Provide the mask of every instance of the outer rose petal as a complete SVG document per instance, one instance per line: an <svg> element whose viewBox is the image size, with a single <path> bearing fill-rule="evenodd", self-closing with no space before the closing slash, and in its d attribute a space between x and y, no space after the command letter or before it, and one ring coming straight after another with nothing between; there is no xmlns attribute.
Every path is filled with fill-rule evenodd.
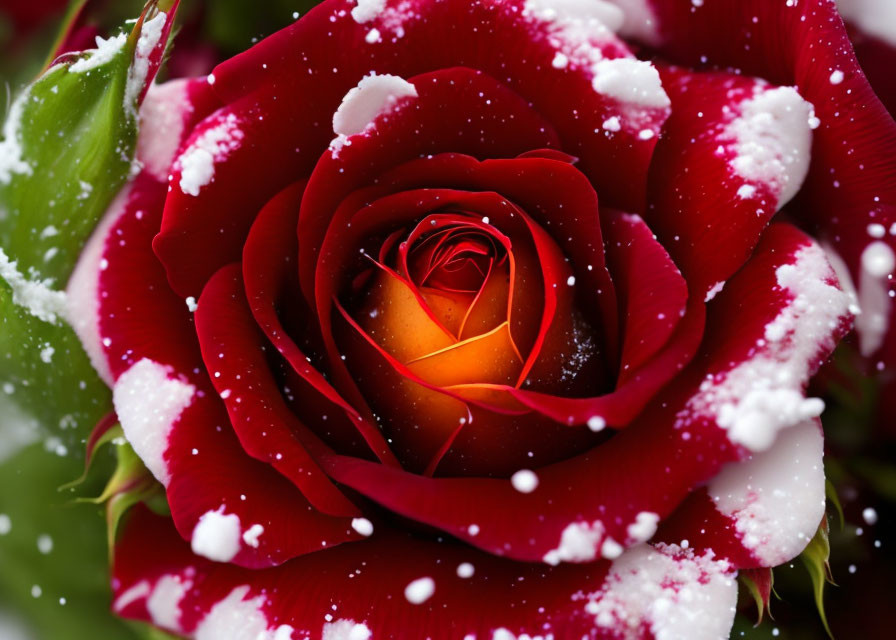
<svg viewBox="0 0 896 640"><path fill-rule="evenodd" d="M779 85L795 85L800 94L813 105L820 125L813 135L812 164L794 210L806 227L818 232L844 260L861 295L888 301L896 282L893 277L896 260L896 237L888 232L896 220L896 124L874 94L855 57L835 3L827 0L803 0L790 4L760 0L719 0L696 7L688 0L650 1L658 28L660 53L681 64L737 69L744 74L765 78ZM872 311L882 319L877 327L859 328L860 333L872 335L865 353L882 357L889 366L896 362L896 332L892 331L892 307L888 304Z"/></svg>
<svg viewBox="0 0 896 640"><path fill-rule="evenodd" d="M834 286L833 274L819 248L793 227L775 224L764 236L757 252L714 302L701 354L633 424L596 449L573 459L535 470L540 482L532 493L518 493L507 480L423 478L368 462L340 457L322 461L331 476L401 514L439 528L485 550L525 561L589 561L600 555L614 557L623 545L642 541L653 533L648 523L666 517L695 488L714 477L723 464L771 447L779 431L820 413L819 401L803 398L808 379L846 329L848 297ZM620 483L619 477L638 477L638 483ZM732 336L731 326L740 326Z"/></svg>
<svg viewBox="0 0 896 640"><path fill-rule="evenodd" d="M131 516L116 550L113 609L126 617L144 620L197 640L368 640L397 637L455 640L474 637L492 640L545 637L638 640L645 637L720 640L730 631L736 599L736 583L727 563L672 547L639 547L614 562L550 568L507 561L452 542L437 542L384 529L366 541L306 556L277 568L252 572L230 565L214 564L191 554L166 521L140 508Z"/></svg>

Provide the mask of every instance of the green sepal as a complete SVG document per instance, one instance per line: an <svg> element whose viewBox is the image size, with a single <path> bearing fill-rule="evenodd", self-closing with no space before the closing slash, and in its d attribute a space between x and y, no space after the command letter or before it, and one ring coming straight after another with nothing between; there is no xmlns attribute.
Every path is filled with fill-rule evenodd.
<svg viewBox="0 0 896 640"><path fill-rule="evenodd" d="M825 475L826 479L826 498L829 503L833 505L837 513L841 532L845 525L845 521L844 512L835 486L828 476L827 471Z"/></svg>
<svg viewBox="0 0 896 640"><path fill-rule="evenodd" d="M59 490L62 491L73 489L79 486L85 482L91 469L97 453L101 448L118 438L124 439L124 434L120 425L116 423L109 428L104 428L105 426L102 421L95 429L87 443L85 451L85 458L84 469L81 475L76 479L61 486ZM114 413L110 417L115 420Z"/></svg>
<svg viewBox="0 0 896 640"><path fill-rule="evenodd" d="M761 624L766 613L770 619L774 619L771 613L770 604L771 596L774 591L774 576L773 569L769 568L754 569L742 570L738 576L740 582L748 591L752 597L757 607L757 620L753 627L757 627Z"/></svg>
<svg viewBox="0 0 896 640"><path fill-rule="evenodd" d="M809 574L812 583L814 599L820 618L829 637L833 640L834 637L830 629L826 616L823 599L825 584L829 583L835 586L829 565L830 549L827 515L822 520L815 535L806 548L799 556Z"/></svg>

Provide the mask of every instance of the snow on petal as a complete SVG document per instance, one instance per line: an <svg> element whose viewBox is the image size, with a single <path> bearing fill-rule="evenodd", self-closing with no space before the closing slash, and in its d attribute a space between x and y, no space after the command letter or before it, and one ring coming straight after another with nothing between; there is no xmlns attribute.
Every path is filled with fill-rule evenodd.
<svg viewBox="0 0 896 640"><path fill-rule="evenodd" d="M733 519L735 528L742 543L764 566L771 567L788 561L800 553L812 538L825 512L825 480L823 464L823 439L820 428L815 421L810 420L786 430L769 450L754 454L746 460L729 464L709 485L707 489L718 510Z"/></svg>
<svg viewBox="0 0 896 640"><path fill-rule="evenodd" d="M753 355L730 370L709 375L679 415L680 420L693 414L713 417L718 425L727 431L730 440L755 452L766 450L771 446L780 431L821 414L825 406L821 399L805 397L804 390L819 351L832 340L831 336L850 309L850 296L832 283L834 273L820 246L813 244L800 249L794 257L794 263L780 266L776 271L777 284L792 297L776 317L766 325L764 336L758 341Z"/></svg>
<svg viewBox="0 0 896 640"><path fill-rule="evenodd" d="M164 458L170 432L182 413L192 401L195 391L192 385L170 377L170 368L145 358L137 362L118 378L113 388L113 402L125 436L145 465L163 485L167 485L170 477Z"/></svg>
<svg viewBox="0 0 896 640"><path fill-rule="evenodd" d="M812 131L810 125L810 119L814 112L813 106L802 98L795 88L789 87L768 88L764 85L758 85L753 96L741 102L738 108L741 114L732 120L725 129L723 138L727 140L734 157L730 162L733 172L750 183L762 183L770 186L778 197L778 210L796 195L807 175L811 156Z"/></svg>
<svg viewBox="0 0 896 640"><path fill-rule="evenodd" d="M651 108L669 108L671 101L663 88L659 73L651 63L632 58L617 58L610 60L602 60L593 66L594 79L592 83L595 90L601 94L632 105Z"/></svg>
<svg viewBox="0 0 896 640"><path fill-rule="evenodd" d="M363 623L358 623L350 619L340 619L335 621L326 623L323 626L321 640L369 640L372 636L370 629Z"/></svg>
<svg viewBox="0 0 896 640"><path fill-rule="evenodd" d="M263 609L267 601L265 597L261 595L246 600L250 590L248 585L234 588L227 597L215 604L199 624L194 633L195 640L287 640L292 637L293 628L288 625L281 625L272 631Z"/></svg>
<svg viewBox="0 0 896 640"><path fill-rule="evenodd" d="M645 636L647 631L658 640L720 640L728 637L734 619L737 597L735 574L728 562L715 560L712 551L699 555L676 546L660 544L655 547L644 545L630 549L612 564L602 588L586 597L585 612L593 616L598 629L612 630L614 639L637 640Z"/></svg>
<svg viewBox="0 0 896 640"><path fill-rule="evenodd" d="M592 523L582 522L571 523L565 527L561 534L561 538L557 547L547 552L543 557L543 561L551 565L557 565L561 562L586 562L594 560L598 555L605 536L605 528L602 522L598 520Z"/></svg>
<svg viewBox="0 0 896 640"><path fill-rule="evenodd" d="M415 86L400 77L392 75L371 73L363 78L356 87L352 88L345 96L333 117L333 130L337 136L329 147L336 153L349 142L350 137L361 133L371 127L377 118L391 111L399 100L406 98L416 98L418 94Z"/></svg>
<svg viewBox="0 0 896 640"><path fill-rule="evenodd" d="M100 36L95 37L96 48L85 51L85 56L77 60L68 67L68 71L74 73L84 73L107 63L117 56L122 49L127 40L127 33L121 33L106 39Z"/></svg>
<svg viewBox="0 0 896 640"><path fill-rule="evenodd" d="M240 541L242 537L240 518L235 514L227 514L223 506L215 511L209 511L202 515L194 529L191 538L191 546L194 553L218 562L228 562L236 556L240 549Z"/></svg>
<svg viewBox="0 0 896 640"><path fill-rule="evenodd" d="M192 586L192 580L178 575L164 575L159 579L146 600L147 609L155 625L176 632L181 631L180 622L181 611L180 606L183 599Z"/></svg>
<svg viewBox="0 0 896 640"><path fill-rule="evenodd" d="M238 148L244 136L236 116L231 113L212 119L209 123L179 156L174 166L181 171L179 185L184 194L198 196L202 188L214 180L216 163L223 161L232 152Z"/></svg>
<svg viewBox="0 0 896 640"><path fill-rule="evenodd" d="M146 82L150 67L150 59L153 52L159 44L164 28L168 21L167 13L159 12L152 18L143 22L134 53L134 57L129 69L125 88L124 103L126 109L130 111L134 110L138 98Z"/></svg>
<svg viewBox="0 0 896 640"><path fill-rule="evenodd" d="M357 6L351 10L352 17L358 24L363 24L376 18L385 8L386 0L357 0Z"/></svg>

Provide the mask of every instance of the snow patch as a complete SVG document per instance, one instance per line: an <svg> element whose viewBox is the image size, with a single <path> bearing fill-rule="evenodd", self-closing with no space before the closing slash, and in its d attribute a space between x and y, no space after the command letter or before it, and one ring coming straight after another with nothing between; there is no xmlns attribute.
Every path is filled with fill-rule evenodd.
<svg viewBox="0 0 896 640"><path fill-rule="evenodd" d="M367 518L360 517L358 518L353 518L351 524L352 528L359 534L363 536L368 537L372 535L374 531L374 524Z"/></svg>
<svg viewBox="0 0 896 640"><path fill-rule="evenodd" d="M359 24L364 24L376 18L385 8L386 0L357 0L357 5L351 11L352 18Z"/></svg>
<svg viewBox="0 0 896 640"><path fill-rule="evenodd" d="M708 302L715 298L723 289L725 285L725 281L720 281L713 285L707 292L704 301Z"/></svg>
<svg viewBox="0 0 896 640"><path fill-rule="evenodd" d="M254 524L243 533L242 538L246 545L257 549L259 546L259 538L264 532L264 527L259 524Z"/></svg>
<svg viewBox="0 0 896 640"><path fill-rule="evenodd" d="M10 260L4 251L0 248L0 276L11 288L13 302L22 307L31 315L45 322L55 324L60 320L67 318L67 302L65 293L51 289L52 280L48 279L41 281L30 280L18 271L16 262Z"/></svg>
<svg viewBox="0 0 896 640"><path fill-rule="evenodd" d="M739 103L740 115L725 127L724 138L728 140L735 155L730 164L733 171L747 182L770 185L778 197L777 210L796 195L803 183L809 168L812 133L809 121L814 112L813 106L802 98L794 87L780 87L772 89L757 87L755 95Z"/></svg>
<svg viewBox="0 0 896 640"><path fill-rule="evenodd" d="M627 535L632 544L644 542L648 541L656 532L660 518L659 514L651 512L639 512L636 516L635 521L627 527Z"/></svg>
<svg viewBox="0 0 896 640"><path fill-rule="evenodd" d="M181 632L180 621L180 604L192 585L192 581L177 575L165 575L158 580L146 602L147 609L155 625L176 632Z"/></svg>
<svg viewBox="0 0 896 640"><path fill-rule="evenodd" d="M592 523L582 522L571 523L564 528L558 547L546 553L542 558L545 563L555 566L562 562L588 562L596 558L605 534L605 528L601 521L597 520Z"/></svg>
<svg viewBox="0 0 896 640"><path fill-rule="evenodd" d="M79 59L73 63L68 67L68 71L74 73L83 73L104 65L114 59L121 51L127 40L127 34L122 33L104 40L100 35L95 37L96 48L85 51L86 56Z"/></svg>
<svg viewBox="0 0 896 640"><path fill-rule="evenodd" d="M775 566L791 560L802 551L815 533L825 511L825 481L823 465L823 440L820 428L812 419L784 431L769 450L754 454L744 461L728 464L706 488L718 511L732 519L742 543L765 566Z"/></svg>
<svg viewBox="0 0 896 640"><path fill-rule="evenodd" d="M325 623L323 627L321 640L369 640L372 634L369 628L364 623L357 623L353 620L349 619L340 619L333 622Z"/></svg>
<svg viewBox="0 0 896 640"><path fill-rule="evenodd" d="M754 452L763 451L770 447L781 430L820 415L824 408L823 400L805 397L804 391L819 350L831 343L831 336L848 312L850 305L850 296L827 281L834 279L834 273L820 246L813 244L798 250L793 263L780 266L776 271L778 285L793 297L766 327L764 335L757 343L753 355L729 371L709 375L678 417L680 427L693 414L711 416L721 428L726 430L731 441L744 446Z"/></svg>
<svg viewBox="0 0 896 640"><path fill-rule="evenodd" d="M21 128L25 105L29 98L30 92L27 88L13 101L2 130L3 139L0 143L0 184L9 184L14 174L23 175L30 175L32 170L29 164L22 159L23 152L21 140Z"/></svg>
<svg viewBox="0 0 896 640"><path fill-rule="evenodd" d="M246 597L249 593L249 586L243 585L232 590L226 598L215 604L198 626L194 634L195 640L287 640L292 637L294 629L288 625L282 625L270 631L268 621L262 609L266 602L266 598L260 595L247 601Z"/></svg>
<svg viewBox="0 0 896 640"><path fill-rule="evenodd" d="M239 122L236 116L232 113L222 116L217 116L212 125L202 131L181 154L174 165L181 170L179 185L183 193L193 196L198 196L201 189L213 181L215 174L215 164L224 160L231 153L239 147L244 135L238 126Z"/></svg>
<svg viewBox="0 0 896 640"><path fill-rule="evenodd" d="M363 78L356 87L352 88L345 96L333 117L333 130L337 136L331 143L330 148L336 155L342 147L350 144L349 137L360 134L372 127L377 118L392 111L398 101L404 98L415 98L419 95L414 85L397 76L387 74L379 75L373 73Z"/></svg>
<svg viewBox="0 0 896 640"><path fill-rule="evenodd" d="M671 102L663 88L660 76L657 70L651 63L633 58L617 58L610 60L602 60L591 67L594 74L592 83L594 90L601 94L621 102L648 108L664 109L670 106Z"/></svg>
<svg viewBox="0 0 896 640"><path fill-rule="evenodd" d="M658 640L718 640L728 637L734 618L737 596L735 574L727 561L716 561L711 550L700 556L676 546L659 544L655 547L645 545L633 548L613 563L601 589L587 597L585 612L593 616L598 629L611 630L619 639L636 640L644 637L647 629Z"/></svg>
<svg viewBox="0 0 896 640"><path fill-rule="evenodd" d="M234 558L240 550L241 528L239 516L225 513L225 507L221 506L218 510L207 512L201 516L193 531L191 538L191 546L194 553L217 562L228 562Z"/></svg>
<svg viewBox="0 0 896 640"><path fill-rule="evenodd" d="M192 385L169 377L172 369L144 357L118 378L113 387L113 402L123 430L127 439L146 466L163 485L167 486L170 476L164 458L170 432L182 413L191 403L195 390Z"/></svg>

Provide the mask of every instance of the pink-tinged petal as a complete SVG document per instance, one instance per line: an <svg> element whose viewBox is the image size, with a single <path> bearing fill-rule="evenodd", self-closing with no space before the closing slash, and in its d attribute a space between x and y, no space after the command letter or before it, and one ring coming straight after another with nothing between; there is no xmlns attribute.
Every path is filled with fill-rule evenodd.
<svg viewBox="0 0 896 640"><path fill-rule="evenodd" d="M660 52L674 61L688 65L733 68L746 75L761 77L782 86L794 85L801 96L813 105L819 126L813 133L811 168L792 210L805 227L820 235L841 256L857 284L862 277L864 251L878 241L895 251L896 237L889 232L896 219L896 123L875 95L856 59L835 3L824 0L802 0L791 5L760 0L727 0L708 2L697 8L687 0L652 3L661 39ZM896 331L878 332L875 354L891 364L896 355ZM883 275L876 278L875 288L894 291L893 266Z"/></svg>
<svg viewBox="0 0 896 640"><path fill-rule="evenodd" d="M212 383L226 406L233 427L246 453L276 469L295 484L307 500L317 509L328 514L342 516L359 516L360 512L332 483L314 461L313 454L327 452L327 446L293 415L281 396L264 351L266 344L253 318L246 301L239 264L221 270L209 281L199 301L195 316L197 333L207 371L211 373Z"/></svg>
<svg viewBox="0 0 896 640"><path fill-rule="evenodd" d="M739 568L772 567L785 563L798 555L813 537L825 512L825 480L823 462L823 438L820 423L816 420L808 420L783 431L770 449L752 454L742 461L730 463L705 488L693 493L661 528L658 534L659 539L674 542L688 540L691 547L697 549L712 549L718 557L726 558Z"/></svg>
<svg viewBox="0 0 896 640"><path fill-rule="evenodd" d="M538 487L528 495L518 492L507 479L425 478L364 461L339 456L323 463L332 477L403 515L438 528L492 553L530 561L590 561L600 556L614 557L623 547L649 538L657 521L667 516L697 487L715 477L722 465L771 447L780 431L821 413L821 402L804 397L807 380L847 328L848 296L840 291L820 248L791 226L773 225L765 234L756 254L715 299L699 357L629 427L588 453L564 462L534 470L539 479ZM639 483L619 483L619 477L639 477Z"/></svg>
<svg viewBox="0 0 896 640"><path fill-rule="evenodd" d="M378 529L369 540L298 558L277 568L249 571L230 565L215 564L191 554L189 548L177 538L169 522L139 507L132 515L117 546L114 567L114 610L125 617L146 621L196 640L298 640L369 640L393 636L453 640L474 637L496 640L543 637L635 640L646 637L688 637L697 640L715 640L726 636L732 624L737 588L729 563L669 546L639 547L614 562L577 566L546 567L503 560L456 543Z"/></svg>
<svg viewBox="0 0 896 640"><path fill-rule="evenodd" d="M770 218L800 189L809 166L812 135L810 124L813 109L793 88L772 86L764 82L725 72L696 72L675 68L662 69L664 84L674 107L657 148L650 174L648 221L686 276L694 294L704 298L712 288L728 279L748 258Z"/></svg>
<svg viewBox="0 0 896 640"><path fill-rule="evenodd" d="M614 277L622 308L623 344L617 386L622 386L666 344L686 313L688 296L688 286L678 269L642 219L638 216L605 210L604 225L610 271Z"/></svg>

